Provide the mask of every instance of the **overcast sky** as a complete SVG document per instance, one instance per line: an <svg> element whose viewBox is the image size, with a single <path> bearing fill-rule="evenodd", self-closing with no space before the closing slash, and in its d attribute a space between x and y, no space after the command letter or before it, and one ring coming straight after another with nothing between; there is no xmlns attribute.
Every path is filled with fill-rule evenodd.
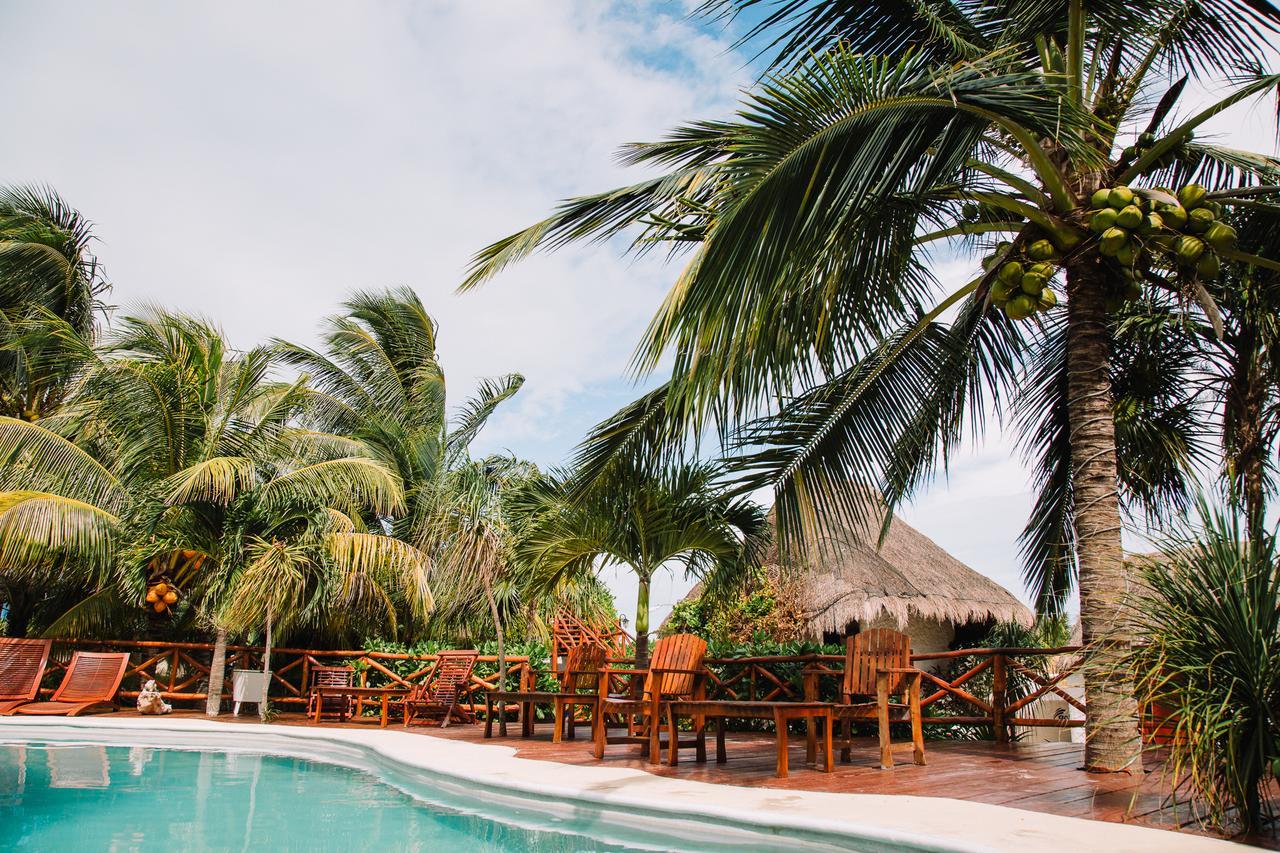
<svg viewBox="0 0 1280 853"><path fill-rule="evenodd" d="M353 289L410 284L440 323L440 346L453 404L460 404L479 377L519 370L528 382L476 442L478 451L509 450L544 465L561 463L586 430L636 394L626 375L628 356L677 269L656 259L624 260L614 246L580 246L521 264L476 294L454 294L470 255L483 245L543 216L558 198L635 181L637 174L616 167L613 156L621 142L652 139L683 119L724 116L752 75L745 55L731 51L732 34L687 20L682 2L362 2L72 3L8 0L0 10L0 52L7 64L6 127L0 138L0 181L48 183L97 224L98 250L122 310L149 300L213 318L241 348L277 336L312 344L319 323ZM903 515L961 559L1024 597L1014 545L1030 506L1026 472L1008 443L995 431L956 458L949 482L937 483ZM1236 146L1275 151L1272 105L1234 109L1214 126ZM671 577L654 589L655 625L688 585ZM939 277L961 281L971 262L943 258ZM611 575L623 611L634 608L634 584Z"/></svg>

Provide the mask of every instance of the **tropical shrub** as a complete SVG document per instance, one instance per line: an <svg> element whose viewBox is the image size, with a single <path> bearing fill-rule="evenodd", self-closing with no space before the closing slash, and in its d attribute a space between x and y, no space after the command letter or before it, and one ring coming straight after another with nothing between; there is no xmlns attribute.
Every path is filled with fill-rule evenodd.
<svg viewBox="0 0 1280 853"><path fill-rule="evenodd" d="M1174 791L1202 821L1220 828L1257 832L1275 815L1275 763L1280 757L1280 572L1275 536L1245 537L1245 521L1235 514L1201 506L1202 532L1166 542L1160 557L1141 568L1142 589L1133 597L1132 620L1145 641L1132 653L1131 662L1140 701L1147 707L1162 706L1167 709L1172 730L1164 772Z"/></svg>
<svg viewBox="0 0 1280 853"><path fill-rule="evenodd" d="M694 633L716 643L796 642L803 638L803 627L800 586L795 578L789 576L776 566L766 565L754 570L742 588L718 595L705 593L678 603L662 627L661 633Z"/></svg>

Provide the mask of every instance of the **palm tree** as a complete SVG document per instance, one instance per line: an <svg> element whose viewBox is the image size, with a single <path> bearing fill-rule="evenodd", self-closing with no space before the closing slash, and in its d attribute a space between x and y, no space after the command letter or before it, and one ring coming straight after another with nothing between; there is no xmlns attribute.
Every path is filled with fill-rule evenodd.
<svg viewBox="0 0 1280 853"><path fill-rule="evenodd" d="M99 300L106 287L101 270L89 247L93 239L91 225L50 188L9 187L0 189L0 416L34 420L55 411L82 362L96 330L95 318L102 308ZM51 603L48 595L0 571L0 596L7 606L7 632L22 637L37 607Z"/></svg>
<svg viewBox="0 0 1280 853"><path fill-rule="evenodd" d="M405 490L405 508L388 518L394 535L434 555L443 577L455 581L465 576L468 583L443 583L441 620L457 619L461 601L471 602L476 580L489 596L482 606L491 614L500 642L505 638L492 594L507 545L495 491L500 483L483 475L483 465L472 460L467 449L496 408L520 389L524 380L518 373L481 382L477 395L463 405L453 423L448 418L445 377L436 352L437 327L412 289L398 288L380 292L357 292L344 304L345 314L328 318L322 351L277 340L279 358L308 375L306 424L316 430L352 437L398 476Z"/></svg>
<svg viewBox="0 0 1280 853"><path fill-rule="evenodd" d="M717 481L723 470L715 463L688 463L657 470L622 462L610 467L608 475L582 492L569 476L550 476L530 496L528 527L517 545L522 557L531 566L543 589L592 574L609 565L627 566L638 580L635 628L637 662L647 661L651 581L657 571L667 564L681 564L686 574L703 580L709 593L716 596L741 583L758 563L770 533L764 510L749 500L734 496Z"/></svg>
<svg viewBox="0 0 1280 853"><path fill-rule="evenodd" d="M158 312L126 319L117 336L90 367L58 414L33 422L0 417L0 563L36 581L56 576L88 592L48 628L48 633L64 636L96 633L132 613L163 583L178 595L173 618L190 623L199 618L217 630L207 710L217 713L228 631L241 632L271 616L284 627L306 616L320 623L350 611L374 611L380 620L392 618L398 601L406 601L421 614L430 606L425 554L388 536L364 531L359 518L394 514L404 503L399 479L352 439L295 429L290 422L307 400L303 381L285 384L270 380L271 350L263 348L232 354L217 330L199 320ZM157 614L168 609L156 600Z"/></svg>
<svg viewBox="0 0 1280 853"><path fill-rule="evenodd" d="M688 247L693 255L652 322L635 360L647 372L672 355L671 380L600 428L582 455L601 466L619 453L679 449L714 422L739 443L754 485L774 483L784 544L825 512L861 516L855 483L876 483L893 507L931 478L964 432L1026 390L1024 368L1059 344L1063 373L1054 404L1041 411L1036 430L1062 435L1038 462L1042 495L1028 531L1031 576L1052 573L1062 560L1078 579L1084 637L1093 650L1087 680L1086 765L1097 771L1127 770L1138 757L1137 707L1119 662L1132 639L1120 606L1127 584L1122 556L1121 469L1111 386L1114 319L1124 300L1167 292L1187 314L1219 314L1204 286L1221 258L1279 270L1277 259L1244 255L1221 228L1205 243L1223 206L1275 215L1280 162L1193 139L1196 129L1231 106L1277 88L1280 76L1259 74L1280 14L1269 2L1160 0L1142 4L1078 0L1032 3L997 0L929 5L839 0L823 3L779 2L752 33L777 50L771 68L734 118L683 125L661 142L629 146L623 160L664 171L631 186L563 202L551 217L482 250L463 286L470 288L533 251L640 228L633 249ZM983 272L941 297L929 266L931 247L990 247ZM1179 120L1173 113L1188 77L1230 76L1226 97ZM759 0L712 0L707 8L731 14Z"/></svg>
<svg viewBox="0 0 1280 853"><path fill-rule="evenodd" d="M497 641L498 690L506 690L506 614L518 606L530 574L516 552L522 521L514 496L521 494L538 474L536 466L514 458L494 456L481 460L466 459L438 477L426 499L411 539L434 558L436 585L447 605L440 616L443 623L464 621L477 610L477 597L481 599Z"/></svg>

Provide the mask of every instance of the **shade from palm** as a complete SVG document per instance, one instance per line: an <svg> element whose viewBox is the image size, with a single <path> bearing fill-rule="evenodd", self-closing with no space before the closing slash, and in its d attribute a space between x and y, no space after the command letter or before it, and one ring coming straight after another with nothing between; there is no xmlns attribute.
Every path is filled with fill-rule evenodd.
<svg viewBox="0 0 1280 853"><path fill-rule="evenodd" d="M1139 742L1133 693L1114 665L1131 640L1118 606L1125 590L1120 489L1133 483L1118 459L1111 348L1124 298L1169 294L1173 311L1217 317L1202 274L1173 252L1180 224L1104 247L1090 227L1096 190L1130 184L1148 210L1179 204L1169 191L1194 179L1209 187L1212 204L1251 208L1276 221L1277 160L1194 140L1194 131L1232 105L1277 88L1280 78L1258 72L1280 17L1270 2L1153 2L980 0L929 5L853 0L819 3L778 1L754 35L775 49L773 71L749 93L733 119L685 124L660 142L627 146L623 161L660 169L662 174L630 186L565 202L547 219L480 251L464 287L474 286L532 251L639 229L633 250L688 248L692 255L641 342L635 366L645 372L672 358L671 381L601 427L583 449L582 460L603 470L620 454L678 450L714 422L743 455L747 487L773 483L783 541L804 534L819 512L860 515L857 484L874 482L894 506L931 478L963 435L1018 400L1035 451L1040 495L1024 544L1028 575L1046 582L1078 576L1084 637L1093 650L1087 682L1086 764L1097 771L1126 768L1136 760ZM1031 311L1001 312L997 278L1005 264L1031 255L1050 263ZM941 295L929 252L948 245L973 250L1000 239L983 270L962 287ZM1226 97L1202 111L1175 119L1185 77L1230 76ZM1277 259L1246 255L1224 243L1215 257L1280 270ZM731 14L760 0L715 0L707 8ZM1184 461L1175 455L1158 466L1176 473ZM1126 146L1131 128L1149 133ZM1156 447L1186 447L1183 438Z"/></svg>
<svg viewBox="0 0 1280 853"><path fill-rule="evenodd" d="M584 491L569 476L551 475L528 494L527 526L518 546L521 558L530 566L544 589L578 577L593 575L611 565L625 566L637 577L638 591L635 620L636 654L638 661L647 660L651 584L655 573L668 564L682 567L687 576L698 578L712 595L740 584L758 564L771 533L763 509L748 499L733 496L719 479L723 471L712 463L678 464L659 469L622 463L610 467L608 475Z"/></svg>

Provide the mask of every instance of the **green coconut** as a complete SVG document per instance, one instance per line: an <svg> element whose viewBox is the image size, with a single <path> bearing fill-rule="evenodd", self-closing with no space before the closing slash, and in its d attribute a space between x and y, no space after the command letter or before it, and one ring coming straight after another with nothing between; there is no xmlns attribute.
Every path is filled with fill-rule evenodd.
<svg viewBox="0 0 1280 853"><path fill-rule="evenodd" d="M1220 263L1217 255L1211 252L1204 252L1196 262L1195 269L1198 275L1202 278L1208 280L1212 280L1216 278L1220 271Z"/></svg>
<svg viewBox="0 0 1280 853"><path fill-rule="evenodd" d="M1042 291L1038 299L1038 308L1042 311L1047 311L1057 305L1057 296L1053 289L1046 287Z"/></svg>
<svg viewBox="0 0 1280 853"><path fill-rule="evenodd" d="M992 284L990 293L992 302L999 306L1004 304L1014 293L1018 288L1018 283L1012 283L998 280Z"/></svg>
<svg viewBox="0 0 1280 853"><path fill-rule="evenodd" d="M1125 230L1117 227L1113 227L1102 233L1100 240L1100 250L1104 255L1113 256L1128 242L1128 235Z"/></svg>
<svg viewBox="0 0 1280 853"><path fill-rule="evenodd" d="M1235 247L1237 240L1237 233L1233 227L1225 223L1216 222L1204 233L1204 239L1215 249L1219 251L1231 251Z"/></svg>
<svg viewBox="0 0 1280 853"><path fill-rule="evenodd" d="M1134 194L1131 189L1126 186L1121 185L1111 188L1108 197L1108 203L1110 207L1119 210L1133 203L1134 198Z"/></svg>
<svg viewBox="0 0 1280 853"><path fill-rule="evenodd" d="M1114 257L1116 261L1125 267L1131 267L1136 261L1138 253L1138 248L1134 243L1130 242L1123 245L1115 252Z"/></svg>
<svg viewBox="0 0 1280 853"><path fill-rule="evenodd" d="M1047 284L1047 278L1043 276L1033 273L1028 273L1023 275L1020 284L1021 291L1028 295L1035 296L1039 294Z"/></svg>
<svg viewBox="0 0 1280 853"><path fill-rule="evenodd" d="M1096 210L1103 209L1109 207L1109 202L1110 188L1102 188L1097 190L1092 194L1091 201L1091 207Z"/></svg>
<svg viewBox="0 0 1280 853"><path fill-rule="evenodd" d="M1031 316L1037 309L1037 301L1031 296L1023 293L1012 297L1004 307L1005 314L1012 320L1022 320Z"/></svg>
<svg viewBox="0 0 1280 853"><path fill-rule="evenodd" d="M1043 276L1046 280L1052 278L1057 269L1053 264L1045 262L1041 262L1033 265L1025 271Z"/></svg>
<svg viewBox="0 0 1280 853"><path fill-rule="evenodd" d="M1205 252L1206 246L1204 242L1197 237L1189 236L1182 236L1176 241L1174 249L1176 256L1181 263L1188 265L1194 264Z"/></svg>
<svg viewBox="0 0 1280 853"><path fill-rule="evenodd" d="M1207 190L1199 184L1192 183L1186 185L1178 192L1177 196L1179 201L1182 206L1189 211L1199 206L1203 201L1207 194Z"/></svg>
<svg viewBox="0 0 1280 853"><path fill-rule="evenodd" d="M1120 210L1116 218L1116 225L1128 229L1134 229L1142 224L1144 217L1141 208L1136 205L1131 204Z"/></svg>
<svg viewBox="0 0 1280 853"><path fill-rule="evenodd" d="M1002 265L999 271L998 276L1001 281L1009 282L1015 284L1019 282L1024 272L1023 265L1017 261L1009 261Z"/></svg>
<svg viewBox="0 0 1280 853"><path fill-rule="evenodd" d="M1098 211L1091 217L1090 224L1090 229L1096 233L1102 233L1116 225L1118 213L1115 209L1109 207Z"/></svg>
<svg viewBox="0 0 1280 853"><path fill-rule="evenodd" d="M1188 214L1185 208L1180 205L1164 205L1160 210L1161 217L1166 225L1171 229L1179 230L1186 226L1188 219Z"/></svg>
<svg viewBox="0 0 1280 853"><path fill-rule="evenodd" d="M1027 248L1027 253L1030 258L1037 261L1046 261L1054 257L1056 250L1052 243L1046 239L1040 239L1031 243Z"/></svg>
<svg viewBox="0 0 1280 853"><path fill-rule="evenodd" d="M1193 233L1205 233L1215 223L1215 218L1212 211L1204 207L1200 207L1190 211L1187 225L1187 229Z"/></svg>
<svg viewBox="0 0 1280 853"><path fill-rule="evenodd" d="M1138 227L1139 234L1151 234L1160 231L1164 226L1164 222L1160 213L1152 212L1144 215L1143 220Z"/></svg>

